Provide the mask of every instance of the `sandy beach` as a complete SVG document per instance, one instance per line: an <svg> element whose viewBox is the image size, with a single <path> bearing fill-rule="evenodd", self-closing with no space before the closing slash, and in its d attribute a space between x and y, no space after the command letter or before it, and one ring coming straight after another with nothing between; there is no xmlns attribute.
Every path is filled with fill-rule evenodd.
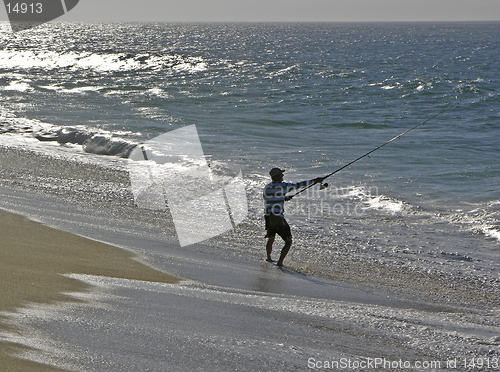
<svg viewBox="0 0 500 372"><path fill-rule="evenodd" d="M32 302L43 303L51 303L57 301L75 301L62 293L85 290L86 285L79 281L62 275L65 274L89 274L154 282L173 283L179 281L174 277L153 269L135 260L133 254L118 248L54 229L21 216L0 210L0 224L2 232L0 236L0 283L2 295L0 297L0 312L13 311L17 308ZM54 371L58 369L15 358L16 345L0 343L0 363L3 371ZM0 321L0 330L4 327Z"/></svg>

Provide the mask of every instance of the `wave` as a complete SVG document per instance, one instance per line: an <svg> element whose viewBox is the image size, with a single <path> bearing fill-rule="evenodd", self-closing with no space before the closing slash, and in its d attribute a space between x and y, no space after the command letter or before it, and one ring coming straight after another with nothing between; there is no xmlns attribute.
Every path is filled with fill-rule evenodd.
<svg viewBox="0 0 500 372"><path fill-rule="evenodd" d="M445 217L448 221L465 227L465 229L475 233L483 234L487 237L500 242L500 201L495 201L489 202L485 205L479 205L474 209L470 211L458 211Z"/></svg>
<svg viewBox="0 0 500 372"><path fill-rule="evenodd" d="M29 91L33 89L30 85L29 83L22 81L11 81L9 85L2 88L2 90L7 91L12 91L25 92Z"/></svg>
<svg viewBox="0 0 500 372"><path fill-rule="evenodd" d="M452 213L446 214L437 211L431 212L421 209L417 206L412 205L400 200L384 195L378 194L378 188L370 188L357 186L352 188L348 195L349 197L358 199L362 204L364 210L376 210L395 215L407 214L409 213L416 216L426 216L446 222L456 226L460 226L465 230L477 234L481 234L488 238L500 242L500 201L494 201L479 205L474 210L466 211L458 210Z"/></svg>
<svg viewBox="0 0 500 372"><path fill-rule="evenodd" d="M114 138L110 136L97 134L86 140L83 144L83 148L85 152L104 155L112 155L121 157L128 158L132 151L139 144L122 139L118 138Z"/></svg>
<svg viewBox="0 0 500 372"><path fill-rule="evenodd" d="M88 153L103 155L109 155L127 158L133 150L139 143L116 137L109 132L103 133L91 131L85 128L77 128L65 127L54 130L45 131L41 133L35 133L34 137L40 141L55 141L61 144L66 144L68 143L82 145L83 150Z"/></svg>
<svg viewBox="0 0 500 372"><path fill-rule="evenodd" d="M412 209L411 205L404 202L385 195L380 194L378 188L374 186L369 187L367 186L352 186L342 190L343 197L347 197L356 201L359 202L363 210L375 210L387 212L393 215L408 211Z"/></svg>
<svg viewBox="0 0 500 372"><path fill-rule="evenodd" d="M123 138L120 134L107 131L96 131L84 126L66 127L62 127L49 124L34 120L16 118L11 116L6 116L0 115L0 134L14 134L28 136L36 138L39 142L56 142L62 145L67 144L81 145L83 150L88 153L103 155L110 155L124 158L128 158L130 154L139 142L127 138Z"/></svg>
<svg viewBox="0 0 500 372"><path fill-rule="evenodd" d="M174 71L191 72L203 71L207 69L207 63L200 57L187 56L176 54L127 53L101 53L79 52L34 51L32 50L4 50L0 52L0 69L10 70L28 70L33 69L54 70L62 69L79 70L92 70L97 72L124 71L159 70L169 69Z"/></svg>

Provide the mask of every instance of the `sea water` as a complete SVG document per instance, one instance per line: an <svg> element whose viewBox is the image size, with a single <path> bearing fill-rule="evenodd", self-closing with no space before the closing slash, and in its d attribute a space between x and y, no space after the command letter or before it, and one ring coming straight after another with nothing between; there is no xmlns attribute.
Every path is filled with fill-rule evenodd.
<svg viewBox="0 0 500 372"><path fill-rule="evenodd" d="M342 256L393 266L403 266L411 270L488 283L498 289L500 241L500 172L498 167L500 123L498 80L500 53L500 23L235 24L73 24L51 23L30 31L13 34L3 24L0 55L0 130L3 142L83 162L106 163L127 170L122 160L139 144L170 131L195 124L208 162L214 171L234 176L241 168L250 209L246 219L227 240L215 254L223 256L228 252L242 259L257 259L264 254L262 189L269 180L268 171L275 166L284 168L286 181L300 181L329 174L416 125L426 123L329 178L327 189L310 188L285 205L295 242L287 260L291 266L321 276L335 276L341 269ZM176 239L170 229L168 239Z"/></svg>

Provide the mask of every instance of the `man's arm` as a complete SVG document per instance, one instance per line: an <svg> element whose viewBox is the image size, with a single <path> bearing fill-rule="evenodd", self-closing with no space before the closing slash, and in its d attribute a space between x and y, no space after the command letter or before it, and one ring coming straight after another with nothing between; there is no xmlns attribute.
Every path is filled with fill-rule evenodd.
<svg viewBox="0 0 500 372"><path fill-rule="evenodd" d="M302 187L306 187L312 184L322 183L325 178L323 177L319 177L311 180L305 181L304 181L294 184L291 185L293 186L286 191L288 192ZM285 196L285 201L288 201L292 199L294 197L292 196Z"/></svg>

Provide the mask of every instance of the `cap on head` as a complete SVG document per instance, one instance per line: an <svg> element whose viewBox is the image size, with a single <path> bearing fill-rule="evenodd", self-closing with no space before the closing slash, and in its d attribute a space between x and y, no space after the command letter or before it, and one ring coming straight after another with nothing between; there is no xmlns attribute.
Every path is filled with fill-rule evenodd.
<svg viewBox="0 0 500 372"><path fill-rule="evenodd" d="M273 178L279 175L284 173L286 171L283 169L277 168L273 168L269 173L271 177L272 178Z"/></svg>

